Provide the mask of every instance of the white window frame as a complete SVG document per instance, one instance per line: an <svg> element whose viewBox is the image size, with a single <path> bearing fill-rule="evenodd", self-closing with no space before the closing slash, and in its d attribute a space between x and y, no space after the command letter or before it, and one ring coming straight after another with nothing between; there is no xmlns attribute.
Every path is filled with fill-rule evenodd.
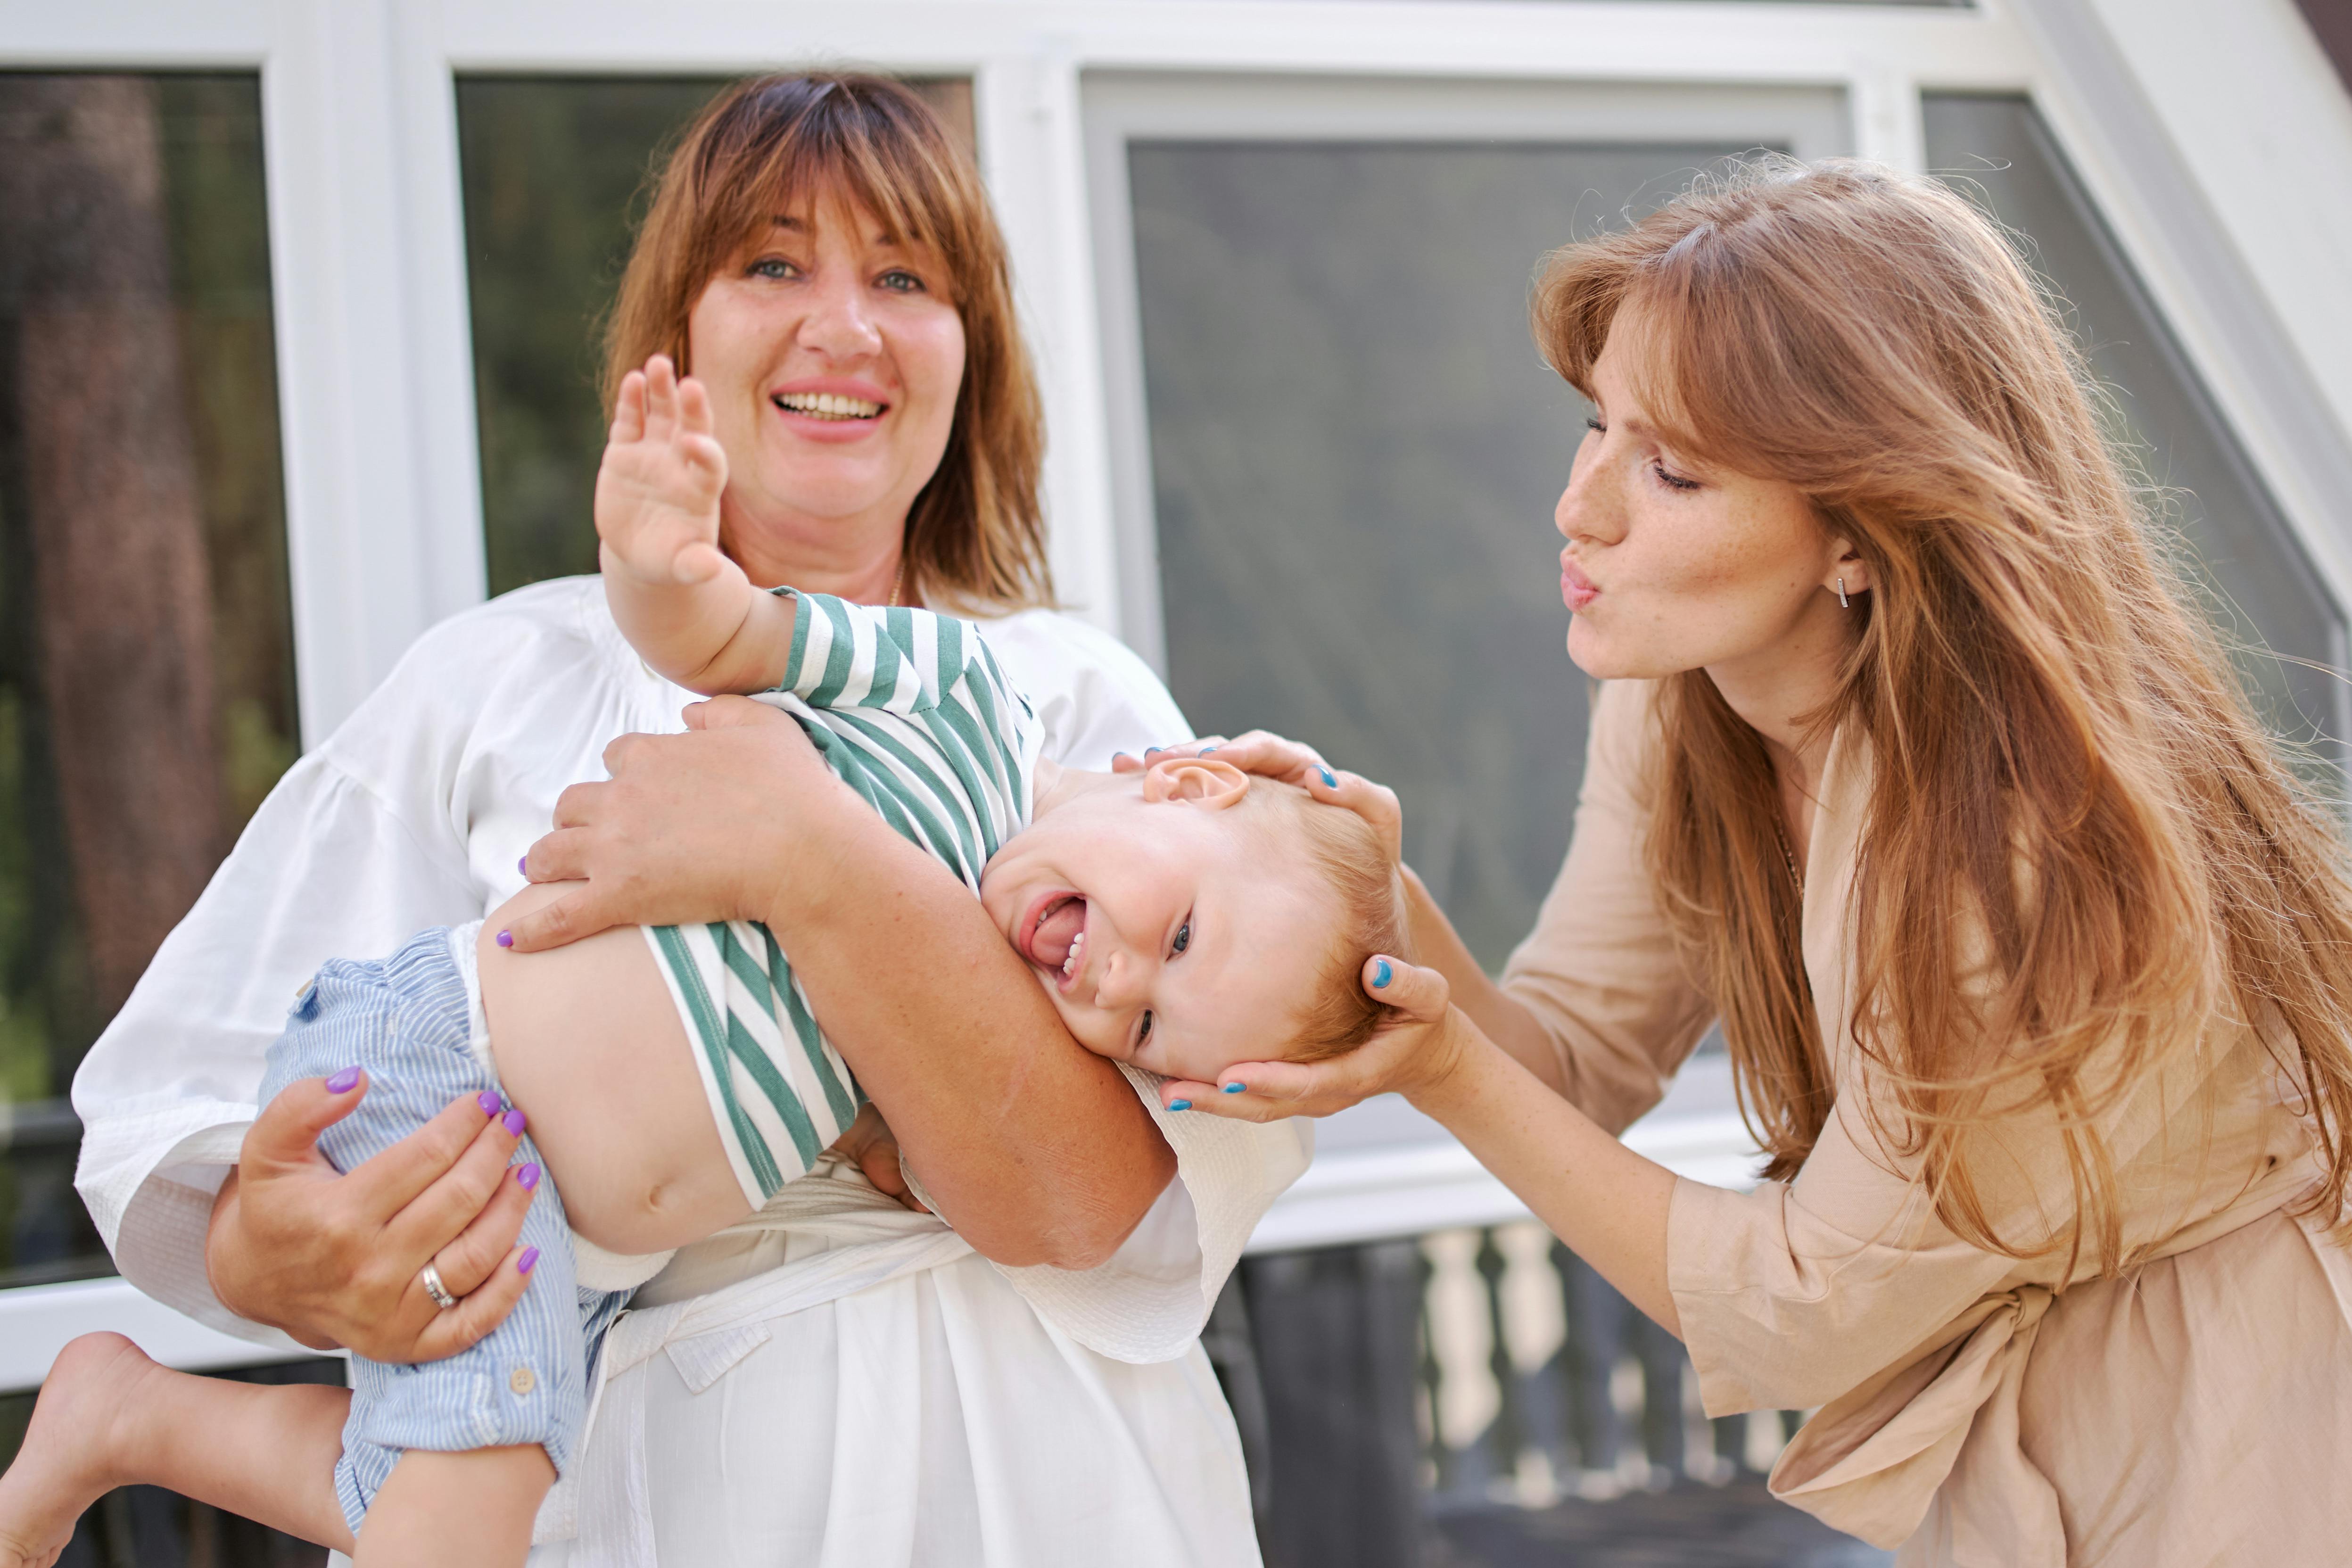
<svg viewBox="0 0 2352 1568"><path fill-rule="evenodd" d="M982 162L1010 243L1052 432L1045 482L1057 577L1081 614L1157 651L1147 530L1137 530L1140 396L1116 279L1098 274L1105 179L1088 93L1112 106L1137 76L1201 82L1205 106L1235 78L1323 79L1307 97L1399 84L1399 103L1450 101L1475 121L1481 89L1517 102L1597 100L1628 84L1829 89L1843 96L1851 151L1912 172L1922 169L1921 91L2021 92L2033 100L2339 605L2352 605L2352 293L2339 280L2352 241L2352 205L2322 199L2352 163L2352 110L2289 0L2232 0L2226 48L2203 0L1981 0L1973 9L1609 0L0 0L0 69L257 69L260 79L298 686L304 738L314 744L351 711L422 629L483 597L486 584L454 86L458 74L722 75L803 61L853 61L913 74L971 76ZM191 1366L255 1360L254 1347L199 1331L115 1280L0 1293L0 1388L27 1386L66 1334L104 1323L137 1328ZM1406 1168L1368 1149L1327 1158L1267 1233L1293 1245L1367 1234L1368 1194ZM1413 1190L1454 1194L1414 1223L1487 1223L1519 1212L1491 1179L1449 1154ZM1662 1122L1656 1147L1696 1173L1723 1171L1722 1127L1685 1149Z"/></svg>

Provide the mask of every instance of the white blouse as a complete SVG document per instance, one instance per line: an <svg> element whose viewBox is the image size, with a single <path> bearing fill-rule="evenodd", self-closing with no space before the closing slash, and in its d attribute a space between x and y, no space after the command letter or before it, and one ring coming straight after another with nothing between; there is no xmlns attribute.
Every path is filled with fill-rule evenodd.
<svg viewBox="0 0 2352 1568"><path fill-rule="evenodd" d="M1179 1177L1118 1255L1096 1270L1003 1269L978 1258L942 1222L887 1205L847 1167L826 1165L743 1226L684 1252L622 1323L578 1471L600 1484L561 1487L541 1518L540 1562L1023 1564L1255 1563L1238 1440L1196 1337L1250 1230L1312 1152L1307 1122L1248 1125L1160 1112L1150 1079L1129 1074L1178 1156ZM532 585L453 618L422 637L376 693L282 779L77 1074L73 1101L86 1126L76 1183L124 1276L152 1296L216 1328L270 1344L291 1342L226 1311L206 1281L202 1249L212 1201L252 1119L263 1058L296 988L326 957L381 954L419 928L480 919L521 887L516 861L546 827L563 787L602 774L602 749L622 732L677 731L689 694L654 675L616 632L595 578ZM1179 710L1144 663L1118 641L1066 616L1037 610L981 624L992 649L1045 720L1047 756L1081 767L1191 734Z"/></svg>

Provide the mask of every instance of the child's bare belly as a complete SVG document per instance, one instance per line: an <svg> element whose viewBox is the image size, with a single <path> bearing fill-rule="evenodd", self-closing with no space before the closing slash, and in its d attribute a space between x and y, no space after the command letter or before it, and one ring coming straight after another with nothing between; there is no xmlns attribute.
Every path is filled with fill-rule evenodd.
<svg viewBox="0 0 2352 1568"><path fill-rule="evenodd" d="M526 889L484 921L478 947L483 999L498 1069L509 1098L529 1119L530 1131L554 1179L572 1227L598 1247L625 1254L651 1253L686 1245L741 1218L751 1210L724 1153L685 1031L642 931L619 928L550 952L521 955L496 945L495 934L514 918L568 891L564 884L539 884Z"/></svg>

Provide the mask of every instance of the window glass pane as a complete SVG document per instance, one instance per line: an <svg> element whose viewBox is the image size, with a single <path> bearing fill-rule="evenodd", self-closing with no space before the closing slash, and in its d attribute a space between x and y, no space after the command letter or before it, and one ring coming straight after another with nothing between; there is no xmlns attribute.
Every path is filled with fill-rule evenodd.
<svg viewBox="0 0 2352 1568"><path fill-rule="evenodd" d="M2032 263L2055 288L2096 376L2114 394L2116 430L2163 492L2161 508L2182 532L2225 637L2294 658L2338 665L2340 615L2245 454L2237 443L2030 102L2021 98L1930 94L1924 103L1929 166L2026 240ZM2317 732L2340 738L2338 682L2326 673L2249 651L2238 660L2272 722L2283 733L2309 740Z"/></svg>
<svg viewBox="0 0 2352 1568"><path fill-rule="evenodd" d="M602 327L661 156L724 82L719 79L611 79L467 78L457 84L489 590L493 595L551 576L593 572L597 557L590 504L606 426L596 391ZM969 80L942 79L915 83L969 149L974 132Z"/></svg>
<svg viewBox="0 0 2352 1568"><path fill-rule="evenodd" d="M73 1069L298 749L257 87L249 74L226 77L0 75L0 1101L7 1108L0 1173L0 1287L107 1273L111 1268L70 1184L79 1130L66 1099Z"/></svg>
<svg viewBox="0 0 2352 1568"><path fill-rule="evenodd" d="M1490 969L1526 931L1563 855L1583 753L1587 683L1566 657L1552 517L1587 407L1538 357L1526 320L1530 271L1549 247L1657 202L1729 147L1135 142L1129 159L1169 683L1191 720L1205 732L1276 728L1397 789L1406 805L1407 855Z"/></svg>

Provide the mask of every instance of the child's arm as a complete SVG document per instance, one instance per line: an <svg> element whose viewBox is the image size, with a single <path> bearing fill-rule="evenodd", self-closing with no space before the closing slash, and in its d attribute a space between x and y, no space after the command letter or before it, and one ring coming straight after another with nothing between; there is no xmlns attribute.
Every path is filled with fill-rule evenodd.
<svg viewBox="0 0 2352 1568"><path fill-rule="evenodd" d="M600 540L600 563L611 608L622 632L653 669L680 685L707 695L765 691L781 681L791 651L795 599L761 591L719 549L720 497L727 479L726 455L714 436L707 395L698 382L678 378L667 356L656 355L623 382L596 487L594 510Z"/></svg>

